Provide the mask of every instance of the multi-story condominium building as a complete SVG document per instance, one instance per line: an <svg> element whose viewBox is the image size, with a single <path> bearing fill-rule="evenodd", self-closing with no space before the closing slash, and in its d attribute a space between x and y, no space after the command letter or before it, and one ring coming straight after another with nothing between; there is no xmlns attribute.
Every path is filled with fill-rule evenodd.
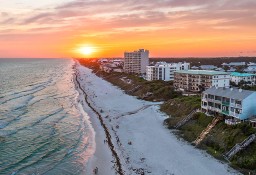
<svg viewBox="0 0 256 175"><path fill-rule="evenodd" d="M146 66L150 65L149 64L149 52L148 50L140 49L140 50L132 52L125 52L124 55L124 72L128 73L145 74L146 72Z"/></svg>
<svg viewBox="0 0 256 175"><path fill-rule="evenodd" d="M201 105L202 111L208 114L218 116L224 116L227 118L231 118L234 122L235 120L234 119L244 120L256 116L256 105L255 101L256 97L256 92L254 91L245 90L232 88L221 88L211 87L202 93L202 103ZM231 124L233 123L228 123Z"/></svg>
<svg viewBox="0 0 256 175"><path fill-rule="evenodd" d="M146 80L150 81L155 80L160 80L167 81L174 80L174 71L182 70L186 70L190 69L190 63L185 63L187 62L181 63L183 62L175 63L169 63L163 62L159 62L152 66L147 66L146 71Z"/></svg>
<svg viewBox="0 0 256 175"><path fill-rule="evenodd" d="M179 90L185 91L198 92L203 91L213 86L218 87L229 87L230 85L230 76L228 73L224 72L217 71L197 70L186 70L188 71L182 70L184 71L175 71L174 74L174 87Z"/></svg>
<svg viewBox="0 0 256 175"><path fill-rule="evenodd" d="M230 74L231 80L230 78L231 82L234 82L237 86L238 84L238 83L242 81L247 84L250 85L255 85L256 83L256 74L243 73L233 72Z"/></svg>

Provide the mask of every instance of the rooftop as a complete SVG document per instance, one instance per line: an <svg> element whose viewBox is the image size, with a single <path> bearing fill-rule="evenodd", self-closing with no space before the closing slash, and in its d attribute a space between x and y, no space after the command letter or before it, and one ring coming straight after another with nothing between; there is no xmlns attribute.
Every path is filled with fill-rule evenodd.
<svg viewBox="0 0 256 175"><path fill-rule="evenodd" d="M126 51L123 53L129 53L127 54L132 53L136 53L149 52L149 50L141 49L137 50L136 50L132 52Z"/></svg>
<svg viewBox="0 0 256 175"><path fill-rule="evenodd" d="M183 65L188 64L189 66L190 63L185 62L171 63L162 62L158 62L154 65L148 66L146 67L171 67L179 65Z"/></svg>
<svg viewBox="0 0 256 175"><path fill-rule="evenodd" d="M212 65L201 65L200 68L205 69L213 69L218 68L216 66Z"/></svg>
<svg viewBox="0 0 256 175"><path fill-rule="evenodd" d="M230 75L226 72L216 71L202 70L183 70L179 71L175 71L175 72L180 73L191 74L206 75Z"/></svg>
<svg viewBox="0 0 256 175"><path fill-rule="evenodd" d="M251 95L251 94L256 93L255 91L244 90L235 88L220 88L212 87L210 88L203 92L203 93L219 96L229 98L237 99L242 100L246 98Z"/></svg>
<svg viewBox="0 0 256 175"><path fill-rule="evenodd" d="M229 66L233 66L246 65L246 63L244 62L232 62L228 63L224 63L221 65L225 66L225 65Z"/></svg>
<svg viewBox="0 0 256 175"><path fill-rule="evenodd" d="M229 75L233 76L244 77L252 76L256 76L256 74L245 73L233 72Z"/></svg>

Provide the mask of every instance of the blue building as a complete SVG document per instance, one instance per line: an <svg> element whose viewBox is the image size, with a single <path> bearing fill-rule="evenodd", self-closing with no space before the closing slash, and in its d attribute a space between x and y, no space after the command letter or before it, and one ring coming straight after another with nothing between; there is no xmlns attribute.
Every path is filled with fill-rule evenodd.
<svg viewBox="0 0 256 175"><path fill-rule="evenodd" d="M202 101L201 105L202 111L206 113L207 114L215 116L223 116L227 119L225 123L230 122L227 124L234 124L238 123L242 120L250 119L254 117L256 117L256 92L254 91L245 90L233 88L221 88L211 87L202 93Z"/></svg>

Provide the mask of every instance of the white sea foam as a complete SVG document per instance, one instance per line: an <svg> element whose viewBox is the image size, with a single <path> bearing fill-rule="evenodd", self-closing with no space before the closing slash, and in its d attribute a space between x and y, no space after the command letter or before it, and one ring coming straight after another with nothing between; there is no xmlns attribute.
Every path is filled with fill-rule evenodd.
<svg viewBox="0 0 256 175"><path fill-rule="evenodd" d="M79 108L77 103L78 93L75 88L73 81L73 71L72 67L74 63L72 60L4 60L0 60L0 78L1 82L0 91L0 160L0 174L12 174L13 171L17 174L66 174L84 174L85 170L85 165L91 155L90 145L94 138L87 114Z"/></svg>

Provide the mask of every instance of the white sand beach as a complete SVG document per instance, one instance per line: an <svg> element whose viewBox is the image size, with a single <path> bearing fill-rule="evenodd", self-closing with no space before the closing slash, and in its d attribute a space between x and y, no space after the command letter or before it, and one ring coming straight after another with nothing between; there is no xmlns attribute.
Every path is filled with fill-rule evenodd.
<svg viewBox="0 0 256 175"><path fill-rule="evenodd" d="M88 96L87 100L90 104L101 116L105 125L110 133L112 142L116 153L120 160L122 167L123 174L141 174L164 175L189 175L193 174L200 175L215 175L240 174L232 169L226 164L219 161L202 151L195 148L187 142L180 140L169 130L163 126L163 120L168 117L163 113L159 111L159 103L149 102L137 99L124 93L123 91L92 73L91 70L76 63L77 77L81 87ZM90 167L90 171L97 166L100 174L108 175L115 174L115 170L112 162L116 161L111 152L108 144L104 142L106 136L101 124L94 111L88 107L85 101L81 90L80 89L82 103L85 111L89 114L92 125L95 131L96 150L88 165Z"/></svg>

